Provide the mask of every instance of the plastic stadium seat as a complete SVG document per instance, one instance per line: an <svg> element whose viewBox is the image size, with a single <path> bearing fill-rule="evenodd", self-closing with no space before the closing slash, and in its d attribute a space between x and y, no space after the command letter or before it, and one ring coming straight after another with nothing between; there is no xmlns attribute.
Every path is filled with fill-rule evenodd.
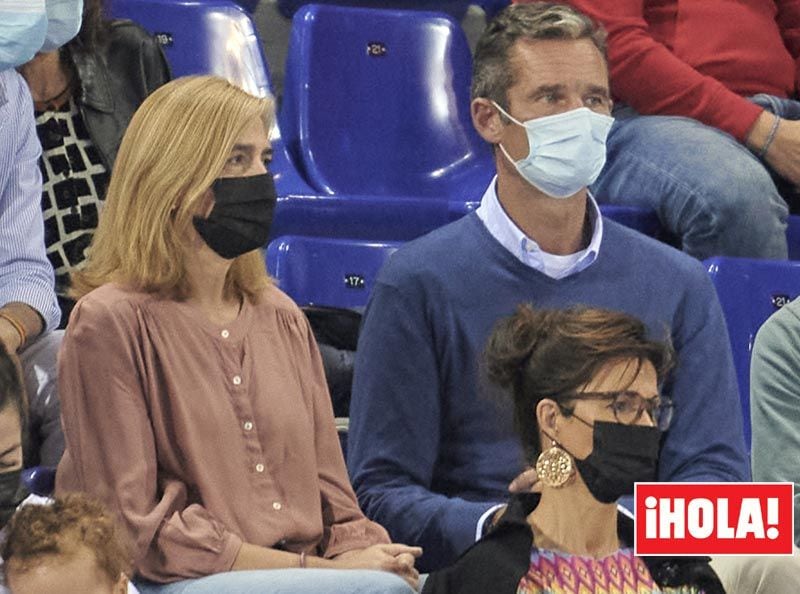
<svg viewBox="0 0 800 594"><path fill-rule="evenodd" d="M384 243L352 240L311 237L285 236L272 241L267 248L267 268L278 283L279 287L301 306L321 306L337 308L359 309L365 306L379 270L384 262L400 245L396 242Z"/></svg>
<svg viewBox="0 0 800 594"><path fill-rule="evenodd" d="M48 496L53 493L55 485L56 467L38 466L29 468L23 469L21 476L21 481L30 493L42 496Z"/></svg>
<svg viewBox="0 0 800 594"><path fill-rule="evenodd" d="M281 13L290 19L303 6L313 3L320 4L332 4L342 6L385 9L421 10L444 12L458 20L462 19L470 4L475 3L468 0L435 0L431 2L421 2L417 0L317 0L313 2L309 0L278 0L277 5Z"/></svg>
<svg viewBox="0 0 800 594"><path fill-rule="evenodd" d="M756 333L769 316L786 303L800 295L800 262L760 260L714 257L704 262L717 291L727 323L739 387L744 422L746 442L749 448L751 435L750 424L750 363L752 348Z"/></svg>
<svg viewBox="0 0 800 594"><path fill-rule="evenodd" d="M788 255L790 260L800 260L800 216L796 215L789 215L787 222L787 231L786 231L788 247Z"/></svg>
<svg viewBox="0 0 800 594"><path fill-rule="evenodd" d="M161 40L175 76L194 74L215 74L225 77L250 92L262 96L269 92L269 71L251 17L234 2L225 0L112 0L111 11L113 16L133 19ZM447 204L435 204L412 197L390 204L380 196L366 195L340 195L335 198L321 195L302 178L288 153L276 124L271 134L274 156L271 168L280 199L273 226L273 237L288 234L297 234L374 239L409 240L450 221Z"/></svg>
<svg viewBox="0 0 800 594"><path fill-rule="evenodd" d="M280 120L284 140L305 178L319 193L441 198L463 202L484 189L494 172L490 147L479 138L472 125L469 110L469 85L471 73L471 56L464 33L452 19L439 13L338 7L327 5L307 5L295 14L289 47Z"/></svg>
<svg viewBox="0 0 800 594"><path fill-rule="evenodd" d="M636 230L644 234L657 239L663 239L665 235L655 212L651 210L636 207L602 204L600 210L602 215L621 224Z"/></svg>
<svg viewBox="0 0 800 594"><path fill-rule="evenodd" d="M259 0L235 0L237 4L241 6L250 13L254 13L259 3Z"/></svg>
<svg viewBox="0 0 800 594"><path fill-rule="evenodd" d="M195 0L111 0L110 14L116 18L127 18L135 21L159 39L170 64L174 76L212 73L227 78L252 94L264 96L270 89L269 76L259 40L252 19L243 8L233 1L225 0L206 0L202 2Z"/></svg>
<svg viewBox="0 0 800 594"><path fill-rule="evenodd" d="M481 7L484 11L487 21L491 20L498 13L510 4L510 0L479 0L474 3Z"/></svg>
<svg viewBox="0 0 800 594"><path fill-rule="evenodd" d="M118 18L127 18L135 21L160 40L175 77L197 74L216 74L257 96L267 96L271 89L269 70L255 26L251 17L240 5L254 8L257 2L217 0L111 0L111 16ZM310 195L315 193L301 177L287 153L276 124L271 134L274 153L272 168L279 195L298 194Z"/></svg>

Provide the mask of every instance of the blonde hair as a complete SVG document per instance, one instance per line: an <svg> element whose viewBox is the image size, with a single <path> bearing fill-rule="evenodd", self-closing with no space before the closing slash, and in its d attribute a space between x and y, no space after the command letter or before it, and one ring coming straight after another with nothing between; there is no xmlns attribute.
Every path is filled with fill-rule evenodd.
<svg viewBox="0 0 800 594"><path fill-rule="evenodd" d="M201 199L221 172L238 137L254 118L260 118L269 132L274 115L274 105L271 99L252 96L222 78L211 76L191 76L177 79L161 87L146 99L134 115L126 131L114 167L104 208L83 269L73 274L70 295L77 298L106 283L116 282L136 290L159 293L178 298L186 297L186 238ZM228 272L224 289L227 294L245 296L254 301L269 281L260 251L253 251L235 258Z"/></svg>

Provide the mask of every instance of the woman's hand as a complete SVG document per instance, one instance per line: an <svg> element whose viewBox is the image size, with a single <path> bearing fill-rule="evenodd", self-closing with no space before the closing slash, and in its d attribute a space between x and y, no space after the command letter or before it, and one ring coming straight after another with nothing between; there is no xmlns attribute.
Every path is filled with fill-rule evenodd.
<svg viewBox="0 0 800 594"><path fill-rule="evenodd" d="M509 491L512 493L534 493L542 491L542 485L539 481L535 468L526 468L516 477L512 481L509 486Z"/></svg>
<svg viewBox="0 0 800 594"><path fill-rule="evenodd" d="M422 554L422 549L401 544L379 544L362 549L347 551L334 558L336 566L345 569L367 569L387 571L395 574L405 579L416 591L418 587L419 573L414 567L415 559Z"/></svg>

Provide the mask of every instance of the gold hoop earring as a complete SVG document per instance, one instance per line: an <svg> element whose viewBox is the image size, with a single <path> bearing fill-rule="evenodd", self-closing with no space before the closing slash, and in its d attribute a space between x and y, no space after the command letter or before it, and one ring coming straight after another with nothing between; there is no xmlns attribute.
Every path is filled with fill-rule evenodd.
<svg viewBox="0 0 800 594"><path fill-rule="evenodd" d="M539 480L548 487L557 488L564 486L574 472L574 462L572 456L558 446L558 445L553 439L551 447L541 453L537 459L535 467Z"/></svg>

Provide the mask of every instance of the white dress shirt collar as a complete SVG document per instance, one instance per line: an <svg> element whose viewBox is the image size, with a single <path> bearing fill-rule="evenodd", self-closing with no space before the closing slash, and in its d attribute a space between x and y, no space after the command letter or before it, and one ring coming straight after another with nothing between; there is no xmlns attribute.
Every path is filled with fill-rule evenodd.
<svg viewBox="0 0 800 594"><path fill-rule="evenodd" d="M496 193L496 175L485 192L476 213L493 237L519 260L524 264L539 271L553 279L561 279L585 270L595 261L598 255L603 233L603 221L597 204L592 195L588 193L588 211L592 232L591 239L587 247L573 254L562 256L554 255L543 251L534 239L527 236L511 219L501 205Z"/></svg>

